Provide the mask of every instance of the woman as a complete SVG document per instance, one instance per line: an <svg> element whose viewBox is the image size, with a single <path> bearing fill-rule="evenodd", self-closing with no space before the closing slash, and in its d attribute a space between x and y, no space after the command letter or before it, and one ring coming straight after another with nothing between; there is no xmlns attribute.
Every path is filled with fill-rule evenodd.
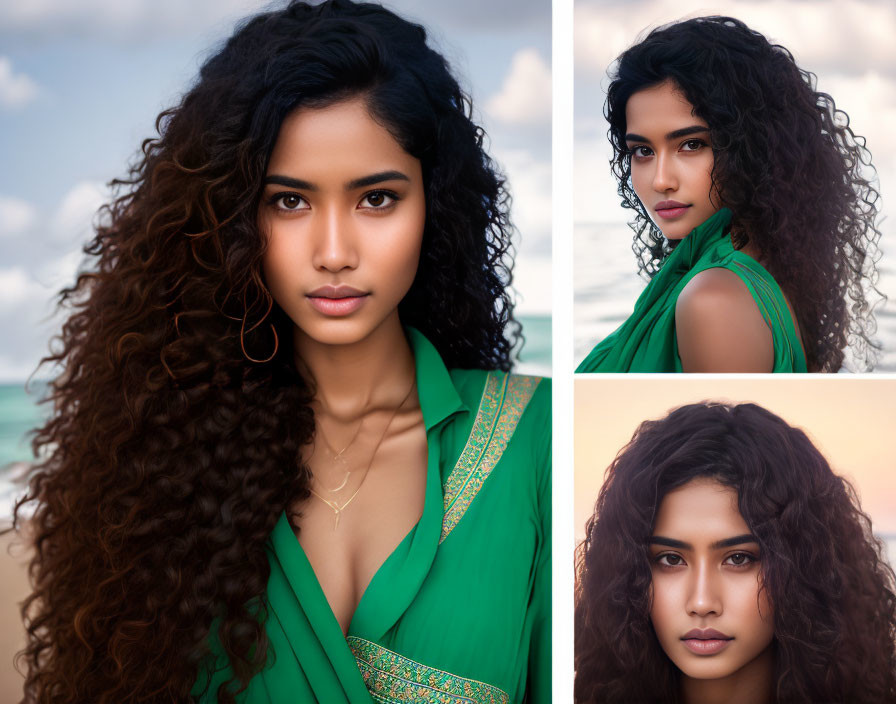
<svg viewBox="0 0 896 704"><path fill-rule="evenodd" d="M797 67L790 52L730 17L702 17L659 28L620 56L604 107L614 152L612 166L624 207L634 209L634 248L641 272L651 279L629 319L595 347L578 368L578 372L837 372L842 366L847 345L860 365L870 369L874 360L874 323L866 289L873 288L879 232L875 224L879 194L865 176L871 157L829 95L815 91L815 76Z"/></svg>
<svg viewBox="0 0 896 704"><path fill-rule="evenodd" d="M576 702L792 703L893 701L896 691L896 610L894 576L849 483L835 474L805 434L759 406L703 403L680 407L661 420L644 422L611 465L578 553L575 619Z"/></svg>
<svg viewBox="0 0 896 704"><path fill-rule="evenodd" d="M545 381L508 374L514 320L506 288L511 230L503 182L482 148L483 132L470 121L471 107L441 56L426 45L425 31L379 6L335 0L314 6L299 2L248 20L206 65L180 105L160 115L160 137L152 139L89 247L98 264L62 295L74 308L52 360L66 365L50 389L55 414L35 439L43 458L31 482L34 593L26 604L26 702L128 701L363 702L438 697L443 701L547 701L550 696L550 391Z"/></svg>

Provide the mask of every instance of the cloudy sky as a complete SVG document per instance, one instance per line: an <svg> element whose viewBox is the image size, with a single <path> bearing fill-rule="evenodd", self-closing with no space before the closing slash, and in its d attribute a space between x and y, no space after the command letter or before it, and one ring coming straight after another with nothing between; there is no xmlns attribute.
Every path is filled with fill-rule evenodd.
<svg viewBox="0 0 896 704"><path fill-rule="evenodd" d="M161 110L176 103L214 47L230 34L236 20L278 3L243 0L201 0L185 3L174 0L35 0L19 3L1 0L0 11L0 295L0 381L20 381L33 371L60 319L52 316L54 292L71 281L81 260L80 248L90 237L92 215L107 196L105 183L121 175L143 139L154 134L154 119ZM516 281L520 313L543 313L550 310L551 149L550 144L551 96L551 10L549 0L460 0L449 4L438 0L392 0L386 5L428 27L433 42L448 58L469 93L490 138L490 150L509 176L519 237Z"/></svg>

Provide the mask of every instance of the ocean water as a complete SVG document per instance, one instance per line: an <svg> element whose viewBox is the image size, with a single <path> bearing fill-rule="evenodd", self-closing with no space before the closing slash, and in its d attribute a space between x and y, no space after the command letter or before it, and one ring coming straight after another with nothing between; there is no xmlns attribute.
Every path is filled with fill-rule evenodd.
<svg viewBox="0 0 896 704"><path fill-rule="evenodd" d="M38 404L38 400L46 391L46 383L32 380L27 393L23 384L0 384L0 524L9 518L15 497L21 493L21 487L16 485L14 478L22 473L27 468L23 465L33 457L30 448L30 432L41 424L49 412L48 406ZM551 375L551 316L519 316L525 339L515 371L528 374Z"/></svg>
<svg viewBox="0 0 896 704"><path fill-rule="evenodd" d="M521 323L524 343L514 368L515 372L545 376L551 376L552 350L552 318L548 315L522 315L517 317Z"/></svg>
<svg viewBox="0 0 896 704"><path fill-rule="evenodd" d="M647 281L638 275L635 256L631 249L632 233L624 224L580 223L574 227L574 360L577 365L598 342L616 329L633 310L636 299L646 285ZM896 257L884 254L878 265L880 276L877 287L889 299L876 308L877 338L882 347L882 353L874 372L896 372Z"/></svg>

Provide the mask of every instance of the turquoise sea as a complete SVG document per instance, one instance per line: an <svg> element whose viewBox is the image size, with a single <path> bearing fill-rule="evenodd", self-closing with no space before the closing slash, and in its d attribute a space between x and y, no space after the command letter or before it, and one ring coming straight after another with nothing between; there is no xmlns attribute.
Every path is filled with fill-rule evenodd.
<svg viewBox="0 0 896 704"><path fill-rule="evenodd" d="M27 393L23 384L0 384L0 522L9 516L13 499L21 491L10 480L24 470L22 463L31 460L30 431L41 424L50 409L36 402L45 393L46 385L43 381L32 381ZM550 375L551 365L551 316L518 316L522 324L525 343L519 355L518 371L531 374Z"/></svg>

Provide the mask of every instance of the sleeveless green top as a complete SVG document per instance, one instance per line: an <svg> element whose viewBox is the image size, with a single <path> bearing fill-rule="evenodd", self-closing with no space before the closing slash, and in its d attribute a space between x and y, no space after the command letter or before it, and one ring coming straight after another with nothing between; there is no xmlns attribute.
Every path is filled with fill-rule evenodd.
<svg viewBox="0 0 896 704"><path fill-rule="evenodd" d="M678 296L689 281L699 272L712 268L724 268L737 274L747 287L772 334L774 354L773 372L807 372L804 354L781 289L765 268L754 259L733 247L729 234L731 211L724 207L695 229L677 245L637 300L633 313L618 329L598 344L576 369L577 373L604 372L682 372L675 328L675 309Z"/></svg>

